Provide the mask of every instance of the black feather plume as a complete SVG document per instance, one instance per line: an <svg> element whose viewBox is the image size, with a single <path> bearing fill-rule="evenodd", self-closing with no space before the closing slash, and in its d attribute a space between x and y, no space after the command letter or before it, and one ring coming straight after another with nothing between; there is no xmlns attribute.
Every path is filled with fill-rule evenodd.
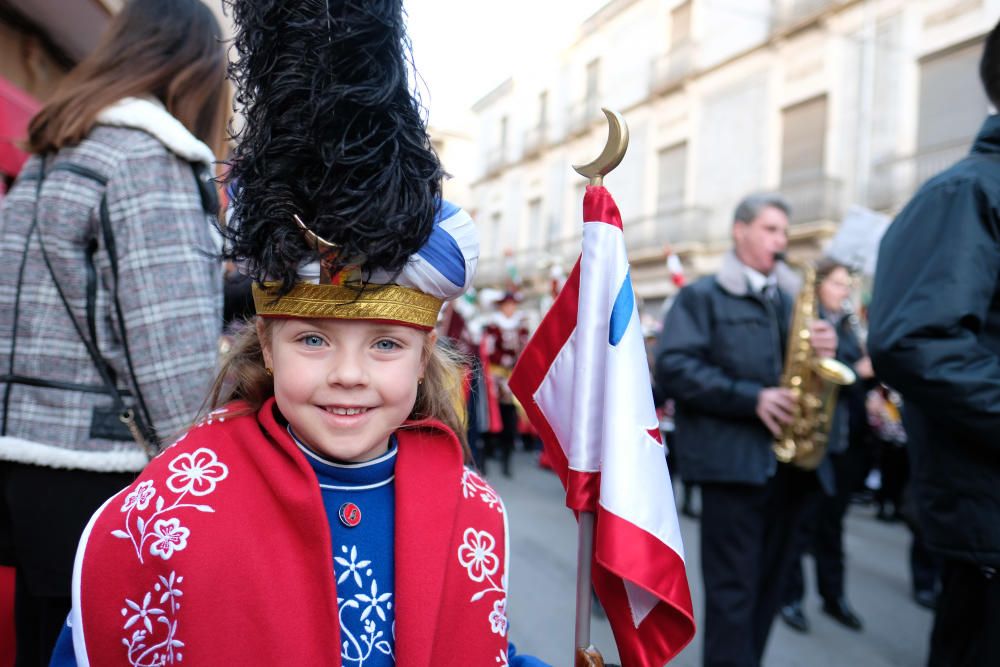
<svg viewBox="0 0 1000 667"><path fill-rule="evenodd" d="M234 223L228 231L229 257L241 261L254 280L280 280L285 291L293 286L300 263L316 256L294 221L296 213L315 234L339 245L332 269L360 263L367 272L378 269L396 274L430 235L441 192L442 167L430 144L419 102L410 90L408 74L412 62L401 0L227 0L237 28L230 74L237 87L236 99L246 121L238 135L229 178L234 184Z"/></svg>

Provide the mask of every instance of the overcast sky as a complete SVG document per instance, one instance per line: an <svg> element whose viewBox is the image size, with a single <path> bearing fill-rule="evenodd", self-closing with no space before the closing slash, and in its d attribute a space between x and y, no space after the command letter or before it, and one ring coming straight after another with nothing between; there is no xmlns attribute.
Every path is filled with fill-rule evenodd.
<svg viewBox="0 0 1000 667"><path fill-rule="evenodd" d="M431 109L431 124L449 128L463 123L463 113L476 101L522 67L539 57L551 57L551 53L566 45L582 21L608 1L601 0L403 0L409 16L409 29L417 68L424 81L422 91L424 104Z"/></svg>

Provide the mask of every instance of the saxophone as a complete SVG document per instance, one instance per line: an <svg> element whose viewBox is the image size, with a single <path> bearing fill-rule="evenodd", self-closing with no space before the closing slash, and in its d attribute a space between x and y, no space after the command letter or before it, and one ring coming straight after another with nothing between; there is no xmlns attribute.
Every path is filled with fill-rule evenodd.
<svg viewBox="0 0 1000 667"><path fill-rule="evenodd" d="M772 447L778 460L808 470L815 470L824 458L840 387L854 383L856 379L855 373L846 365L833 358L818 358L811 346L809 326L818 316L818 310L815 267L809 263L785 262L802 271L803 284L794 306L792 323L789 330L784 368L780 387L790 390L796 399L792 421L784 426Z"/></svg>

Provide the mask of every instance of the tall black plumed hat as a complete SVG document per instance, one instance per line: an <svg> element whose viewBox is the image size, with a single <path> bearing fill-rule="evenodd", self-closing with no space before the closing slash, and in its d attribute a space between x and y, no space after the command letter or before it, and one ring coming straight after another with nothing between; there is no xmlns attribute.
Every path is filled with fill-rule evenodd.
<svg viewBox="0 0 1000 667"><path fill-rule="evenodd" d="M227 230L229 256L239 262L260 287L287 304L300 283L388 283L398 282L439 298L450 298L449 290L424 289L420 279L399 281L429 245L469 250L471 219L441 199L442 167L430 143L421 107L411 88L412 63L401 0L227 0L237 29L230 74L237 87L236 100L245 122L237 134L229 178L233 186L233 222ZM443 262L452 283L461 282L461 292L469 285L478 252L478 239L470 266L468 253ZM347 296L327 289L326 300L357 302L359 291ZM457 214L467 225L455 235ZM463 276L455 273L456 261L463 263Z"/></svg>

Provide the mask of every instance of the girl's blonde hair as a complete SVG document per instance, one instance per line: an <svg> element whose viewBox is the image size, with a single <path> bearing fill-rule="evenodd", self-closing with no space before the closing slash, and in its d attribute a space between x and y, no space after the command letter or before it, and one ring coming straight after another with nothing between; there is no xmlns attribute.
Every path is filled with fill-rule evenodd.
<svg viewBox="0 0 1000 667"><path fill-rule="evenodd" d="M265 318L260 332L265 336L265 341L261 340L255 320L250 320L237 332L207 397L203 413L219 408L233 401L243 401L248 404L248 408L236 414L254 414L274 393L273 379L266 369L262 345L270 335L274 322ZM459 353L433 341L432 336L427 336L425 349L426 367L422 383L418 385L416 400L409 418L413 420L432 419L440 421L453 431L461 444L466 463L471 460L466 431L467 427L464 394L464 381L467 364Z"/></svg>

